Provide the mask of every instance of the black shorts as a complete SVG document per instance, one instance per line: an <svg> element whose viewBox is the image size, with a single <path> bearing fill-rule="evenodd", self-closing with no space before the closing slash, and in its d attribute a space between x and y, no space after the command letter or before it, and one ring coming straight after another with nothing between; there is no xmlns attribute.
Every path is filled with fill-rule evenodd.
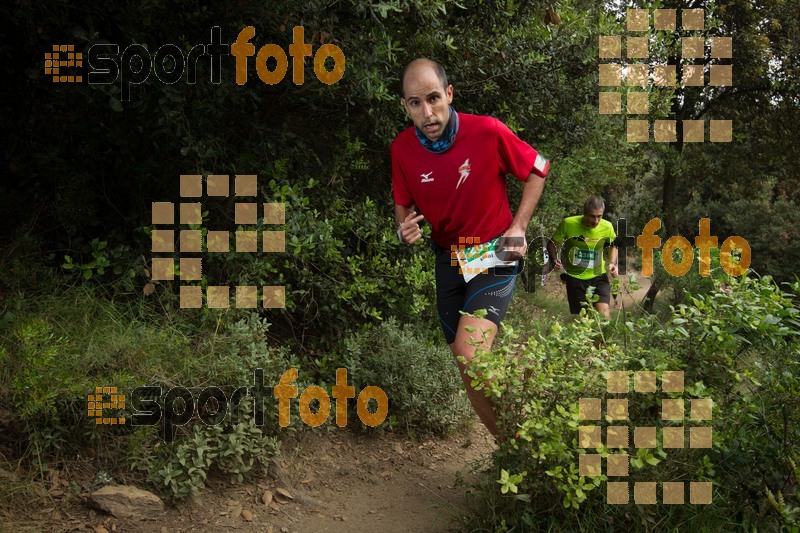
<svg viewBox="0 0 800 533"><path fill-rule="evenodd" d="M479 309L487 309L487 314L485 318L499 325L506 313L510 304L520 266L507 266L488 269L488 273L476 275L468 284L459 272L459 266L452 266L450 251L435 247L437 252L435 268L437 308L442 329L448 344L455 342L458 324L461 317L460 311L471 313Z"/></svg>
<svg viewBox="0 0 800 533"><path fill-rule="evenodd" d="M599 296L598 303L609 303L611 291L607 274L603 274L590 279L584 280L573 277L567 274L562 274L560 278L566 282L570 313L574 314L578 314L583 306L588 306L586 299L586 292L589 287L595 287L595 294Z"/></svg>

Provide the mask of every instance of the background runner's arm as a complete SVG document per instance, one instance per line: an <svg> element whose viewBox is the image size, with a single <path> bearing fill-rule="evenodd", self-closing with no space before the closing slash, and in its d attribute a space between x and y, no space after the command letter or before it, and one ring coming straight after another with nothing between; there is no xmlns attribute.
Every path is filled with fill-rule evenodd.
<svg viewBox="0 0 800 533"><path fill-rule="evenodd" d="M617 247L613 245L612 244L609 248L609 263L617 264Z"/></svg>
<svg viewBox="0 0 800 533"><path fill-rule="evenodd" d="M608 270L612 277L616 277L618 271L617 260L617 247L613 245L609 246L609 266Z"/></svg>
<svg viewBox="0 0 800 533"><path fill-rule="evenodd" d="M551 239L547 239L547 248L550 260L550 263L555 270L561 270L562 266L559 256L557 254L557 247L561 243L556 243Z"/></svg>

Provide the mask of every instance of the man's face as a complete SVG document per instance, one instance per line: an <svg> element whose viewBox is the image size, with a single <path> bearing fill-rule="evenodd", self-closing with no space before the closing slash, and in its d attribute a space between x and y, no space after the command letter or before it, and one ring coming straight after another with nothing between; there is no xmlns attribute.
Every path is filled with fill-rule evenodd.
<svg viewBox="0 0 800 533"><path fill-rule="evenodd" d="M597 209L584 212L582 223L585 227L593 228L597 226L602 218L604 211L603 209Z"/></svg>
<svg viewBox="0 0 800 533"><path fill-rule="evenodd" d="M405 97L401 99L402 103L418 129L431 141L437 141L442 137L449 118L449 105L452 101L453 93L452 84L445 88L431 66L423 64L410 70L406 74L403 87Z"/></svg>

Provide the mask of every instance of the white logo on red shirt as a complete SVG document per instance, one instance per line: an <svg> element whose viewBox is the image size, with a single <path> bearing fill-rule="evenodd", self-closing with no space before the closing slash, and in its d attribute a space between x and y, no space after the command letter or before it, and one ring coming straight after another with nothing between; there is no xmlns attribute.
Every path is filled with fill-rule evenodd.
<svg viewBox="0 0 800 533"><path fill-rule="evenodd" d="M431 175L433 171L432 171L425 174L420 174L421 178L421 183L425 183L434 181L434 178L429 177Z"/></svg>
<svg viewBox="0 0 800 533"><path fill-rule="evenodd" d="M457 184L456 189L468 178L471 170L471 167L469 163L469 159L466 159L464 163L461 164L458 170L460 174L460 178Z"/></svg>

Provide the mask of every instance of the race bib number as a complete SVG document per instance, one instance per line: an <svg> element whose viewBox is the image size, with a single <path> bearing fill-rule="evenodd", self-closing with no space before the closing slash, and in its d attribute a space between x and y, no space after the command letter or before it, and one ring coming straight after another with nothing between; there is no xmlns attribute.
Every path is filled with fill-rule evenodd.
<svg viewBox="0 0 800 533"><path fill-rule="evenodd" d="M572 262L572 265L577 268L590 269L594 269L597 262L598 252L594 250L580 249L575 249Z"/></svg>
<svg viewBox="0 0 800 533"><path fill-rule="evenodd" d="M477 245L453 252L457 257L461 273L467 283L480 273L487 273L488 269L498 266L516 266L519 260L509 261L505 261L499 258L497 254L499 250L497 247L500 237L489 242Z"/></svg>

